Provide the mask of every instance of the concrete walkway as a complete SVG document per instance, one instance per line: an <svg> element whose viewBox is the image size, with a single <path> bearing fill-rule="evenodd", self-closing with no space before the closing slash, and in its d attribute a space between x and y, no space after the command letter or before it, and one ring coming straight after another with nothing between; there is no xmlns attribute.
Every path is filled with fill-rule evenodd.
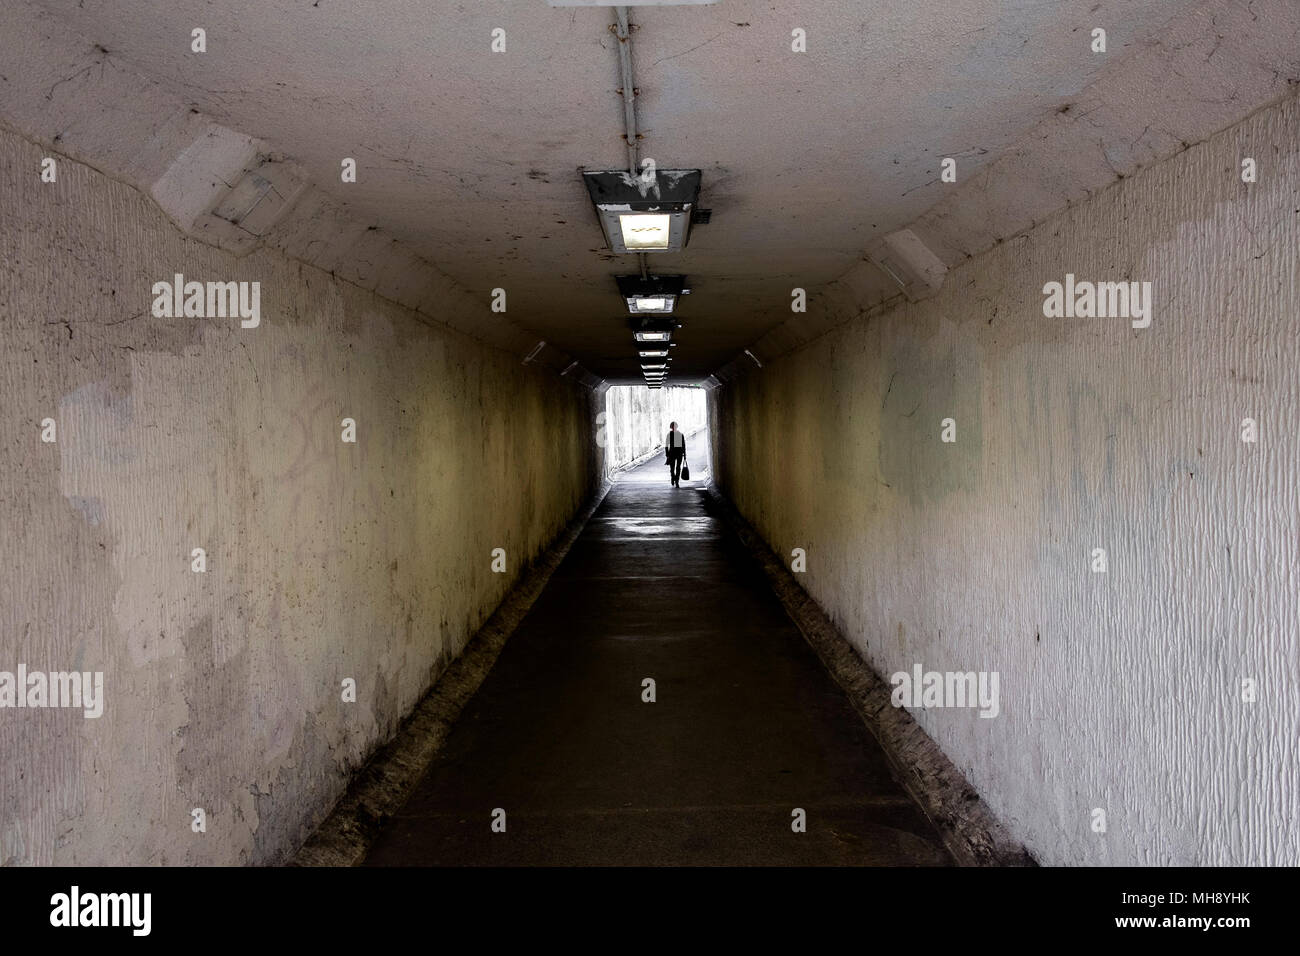
<svg viewBox="0 0 1300 956"><path fill-rule="evenodd" d="M952 862L924 815L891 777L884 756L782 608L757 566L718 517L696 481L673 490L659 456L616 483L502 653L406 806L379 834L366 865L947 865ZM808 832L792 833L793 809L806 810ZM490 829L495 808L505 810L506 833ZM644 678L655 680L656 702L642 702Z"/></svg>

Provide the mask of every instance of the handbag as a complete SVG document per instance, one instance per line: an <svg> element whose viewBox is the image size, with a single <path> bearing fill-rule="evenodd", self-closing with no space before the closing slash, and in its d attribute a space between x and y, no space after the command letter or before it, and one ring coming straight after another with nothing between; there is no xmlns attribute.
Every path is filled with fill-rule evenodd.
<svg viewBox="0 0 1300 956"><path fill-rule="evenodd" d="M684 456L683 461L679 476L681 480L690 480L690 474L688 465Z"/></svg>

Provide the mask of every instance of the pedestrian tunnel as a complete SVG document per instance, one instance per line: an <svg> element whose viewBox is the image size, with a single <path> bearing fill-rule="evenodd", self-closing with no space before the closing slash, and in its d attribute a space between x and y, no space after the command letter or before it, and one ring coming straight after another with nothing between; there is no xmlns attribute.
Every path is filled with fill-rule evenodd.
<svg viewBox="0 0 1300 956"><path fill-rule="evenodd" d="M450 7L396 0L379 17L345 4L112 4L11 0L0 11L0 863L10 866L513 865L1275 866L1300 864L1297 714L1300 410L1300 10L1287 0L1022 4L996 2L645 2L613 7L568 0ZM670 481L671 422L684 438L686 475Z"/></svg>

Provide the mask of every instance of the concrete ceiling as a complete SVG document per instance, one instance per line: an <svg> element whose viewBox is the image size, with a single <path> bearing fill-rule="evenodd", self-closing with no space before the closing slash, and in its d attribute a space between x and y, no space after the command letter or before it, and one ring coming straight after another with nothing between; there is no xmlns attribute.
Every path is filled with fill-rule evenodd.
<svg viewBox="0 0 1300 956"><path fill-rule="evenodd" d="M678 312L683 325L674 352L673 381L699 381L790 318L790 289L804 286L812 294L855 269L878 237L932 216L920 233L949 265L1138 165L1159 159L1283 93L1295 74L1296 5L1285 0L1189 3L1186 0L725 0L710 6L632 7L641 152L661 166L701 168L701 205L713 211L712 223L695 227L687 251L650 257L651 270L687 274L693 291ZM579 168L618 168L626 163L615 39L610 7L551 8L542 0L212 3L205 0L37 0L42 37L96 51L102 78L74 68L66 82L108 82L103 73L140 76L215 122L264 142L298 164L314 187L358 221L397 240L479 300L486 311L492 288L508 290L508 319L613 382L636 380L636 356L612 276L636 270L636 257L611 255L606 247L580 177ZM1114 144L1100 143L1108 171L1038 187L1034 203L1016 210L1018 217L968 216L951 207L1000 160L1029 157L1042 168L1079 150L1068 137L1045 135L1065 123L1142 130L1146 146L1116 158ZM1144 97L1140 82L1117 83L1081 120L1069 115L1109 74L1139 76L1169 37L1191 33L1190 45L1241 41L1215 24L1242 21L1267 48L1246 63L1204 64L1223 101L1206 117L1204 78L1156 70L1141 81L1164 90L1164 100ZM129 135L130 123L82 136L80 154L113 153L114 128ZM957 157L960 184L938 183L938 159ZM880 274L870 273L865 299L897 291ZM342 184L338 164L349 155L360 165L357 184ZM1110 50L1103 56L1089 50L1090 30L1103 26ZM190 30L207 30L208 53L190 52ZM790 52L791 29L807 31L807 54ZM506 53L490 52L492 29L506 30ZM1279 18L1265 31L1257 11L1265 7ZM24 125L22 105L13 105L7 122Z"/></svg>

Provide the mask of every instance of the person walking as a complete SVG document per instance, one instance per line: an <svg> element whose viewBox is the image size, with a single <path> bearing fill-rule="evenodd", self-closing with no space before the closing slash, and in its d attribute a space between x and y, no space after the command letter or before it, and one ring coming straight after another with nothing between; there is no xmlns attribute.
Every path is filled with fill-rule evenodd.
<svg viewBox="0 0 1300 956"><path fill-rule="evenodd" d="M666 460L670 473L672 487L679 487L680 472L686 453L686 446L684 434L678 430L676 421L670 423L670 430L665 439Z"/></svg>

